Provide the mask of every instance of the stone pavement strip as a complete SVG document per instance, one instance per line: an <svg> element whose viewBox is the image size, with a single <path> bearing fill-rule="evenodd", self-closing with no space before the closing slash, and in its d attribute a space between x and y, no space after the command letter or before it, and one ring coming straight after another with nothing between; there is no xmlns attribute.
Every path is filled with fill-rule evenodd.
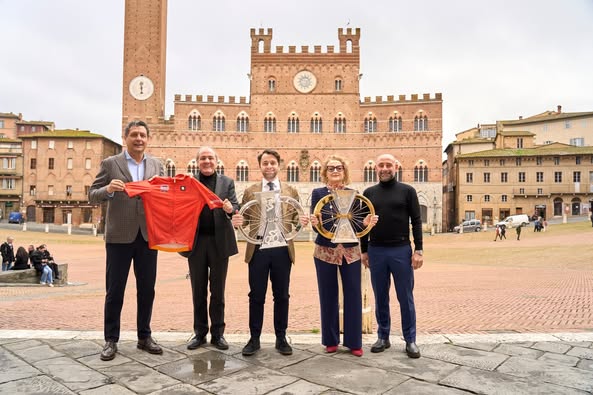
<svg viewBox="0 0 593 395"><path fill-rule="evenodd" d="M190 333L162 332L153 335L165 349L163 355L152 355L137 349L134 333L124 332L119 343L119 353L113 361L104 362L98 358L103 344L101 332L0 330L0 394L79 394L83 395L170 394L422 394L593 394L593 332L466 335L427 335L417 339L423 356L419 359L410 359L404 354L404 342L392 338L392 347L379 355L370 353L370 345L375 340L373 336L364 335L364 356L359 358L351 355L348 349L342 347L336 354L325 354L318 335L293 335L288 338L294 349L293 356L281 356L274 348L274 337L267 335L262 337L262 350L252 357L241 356L241 350L247 339L246 335L228 335L230 350L220 351L209 345L193 351L184 348Z"/></svg>

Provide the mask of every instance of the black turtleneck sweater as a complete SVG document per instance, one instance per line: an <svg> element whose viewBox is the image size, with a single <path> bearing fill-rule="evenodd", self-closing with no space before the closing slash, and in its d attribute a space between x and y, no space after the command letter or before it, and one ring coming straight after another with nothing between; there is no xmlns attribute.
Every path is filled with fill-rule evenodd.
<svg viewBox="0 0 593 395"><path fill-rule="evenodd" d="M215 231L213 211L209 207L205 204L200 215L198 225L198 234L207 235L214 235ZM207 187L210 191L214 192L216 185L216 172L209 176L206 176L200 173L198 177L198 180Z"/></svg>
<svg viewBox="0 0 593 395"><path fill-rule="evenodd" d="M375 212L380 218L369 234L361 239L361 252L367 252L369 244L375 246L398 246L410 244L410 223L411 223L415 250L423 250L421 213L416 190L409 185L398 182L394 179L366 188L363 195L369 199L375 208Z"/></svg>

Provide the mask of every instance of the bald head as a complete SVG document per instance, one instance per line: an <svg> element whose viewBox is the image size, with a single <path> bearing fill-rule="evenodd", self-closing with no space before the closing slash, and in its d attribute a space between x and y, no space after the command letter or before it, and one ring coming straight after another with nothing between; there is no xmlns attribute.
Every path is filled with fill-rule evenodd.
<svg viewBox="0 0 593 395"><path fill-rule="evenodd" d="M395 177L395 168L396 160L394 156L390 154L382 154L378 156L375 166L375 170L380 181L385 182L389 181Z"/></svg>
<svg viewBox="0 0 593 395"><path fill-rule="evenodd" d="M213 175L216 170L217 163L218 159L216 153L212 147L204 146L198 150L197 158L200 172L200 173L207 176Z"/></svg>

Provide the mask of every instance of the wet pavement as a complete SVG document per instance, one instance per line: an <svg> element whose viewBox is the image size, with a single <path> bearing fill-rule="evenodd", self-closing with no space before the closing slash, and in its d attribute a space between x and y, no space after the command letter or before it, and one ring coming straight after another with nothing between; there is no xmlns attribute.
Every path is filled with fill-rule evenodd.
<svg viewBox="0 0 593 395"><path fill-rule="evenodd" d="M356 357L342 346L336 354L326 354L320 343L320 334L288 336L295 352L290 356L282 356L275 349L272 335L262 336L262 348L255 356L243 357L240 352L248 339L247 335L226 335L230 349L222 352L209 345L190 352L185 346L190 333L170 332L154 333L154 337L164 348L164 355L151 355L136 348L135 333L124 332L119 343L119 353L113 361L100 361L99 355L103 344L101 331L52 331L0 330L0 393L15 394L262 394L450 394L474 393L495 394L584 394L593 392L593 332L460 335L424 335L417 339L423 356L419 359L409 359L404 352L404 342L392 337L392 347L380 354L369 353L375 337L364 335L364 356Z"/></svg>

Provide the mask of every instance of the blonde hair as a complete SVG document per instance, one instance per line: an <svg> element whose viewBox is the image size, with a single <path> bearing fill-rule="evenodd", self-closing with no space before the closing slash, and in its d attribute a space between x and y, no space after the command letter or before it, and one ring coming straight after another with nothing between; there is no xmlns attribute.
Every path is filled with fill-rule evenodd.
<svg viewBox="0 0 593 395"><path fill-rule="evenodd" d="M328 183L327 172L327 166L330 161L339 161L344 168L344 175L343 184L347 186L350 182L349 171L347 162L341 157L337 155L330 155L324 162L322 166L320 176L323 183Z"/></svg>

